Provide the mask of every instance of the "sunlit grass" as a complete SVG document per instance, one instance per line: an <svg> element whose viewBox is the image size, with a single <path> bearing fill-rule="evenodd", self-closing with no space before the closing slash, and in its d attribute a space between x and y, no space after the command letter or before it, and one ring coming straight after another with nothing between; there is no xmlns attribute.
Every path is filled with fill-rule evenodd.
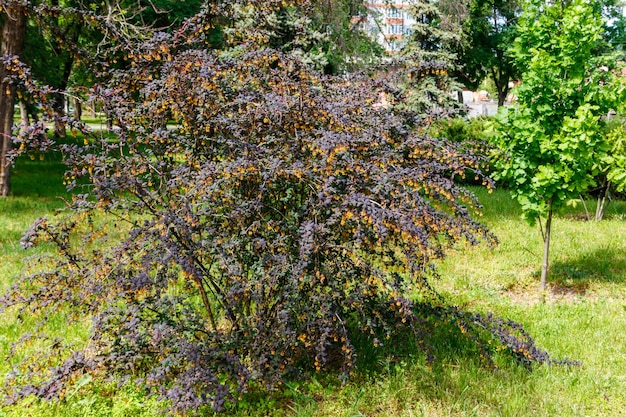
<svg viewBox="0 0 626 417"><path fill-rule="evenodd" d="M26 258L46 250L37 248L26 251L21 246L19 242L24 231L40 216L56 216L56 211L64 206L71 197L67 192L62 179L65 168L59 154L52 153L40 158L20 158L12 169L12 181L11 196L7 198L0 198L0 291L5 291L16 276L23 272L26 266ZM72 388L66 400L59 402L49 402L29 399L17 406L9 407L0 406L0 416L157 416L159 407L157 399L147 399L140 391L130 387L118 387L117 383L108 383L83 380L80 384ZM36 329L38 320L32 317L18 316L16 308L11 308L0 315L0 372L0 381L4 380L12 365L16 364L21 357L10 349L12 344L25 334ZM64 313L60 312L45 329L49 334L61 336L72 343L83 344L87 341L90 320L88 317L69 326ZM36 351L39 347L38 343L32 343L29 348Z"/></svg>

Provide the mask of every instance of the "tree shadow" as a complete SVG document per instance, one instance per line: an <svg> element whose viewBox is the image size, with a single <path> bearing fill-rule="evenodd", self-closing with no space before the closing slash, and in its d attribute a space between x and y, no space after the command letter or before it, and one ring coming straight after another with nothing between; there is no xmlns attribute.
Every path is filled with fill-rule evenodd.
<svg viewBox="0 0 626 417"><path fill-rule="evenodd" d="M601 248L585 254L576 259L570 259L563 261L554 261L550 268L550 276L549 281L564 290L569 289L572 291L583 294L591 282L620 283L626 283L626 251L611 248Z"/></svg>
<svg viewBox="0 0 626 417"><path fill-rule="evenodd" d="M82 135L74 135L69 134L64 138L54 139L57 145L52 149L44 153L35 151L31 151L18 157L11 169L11 195L15 197L37 198L44 199L56 199L59 197L68 198L71 194L67 190L64 180L64 175L68 167L64 161L64 156L59 147L64 144L77 145L82 145L84 140Z"/></svg>
<svg viewBox="0 0 626 417"><path fill-rule="evenodd" d="M459 330L458 324L444 321L439 324L430 336L431 352L427 354L410 332L400 333L380 347L374 347L367 336L352 338L358 348L357 367L350 381L352 388L343 394L339 394L344 388L337 372L327 371L309 375L301 380L285 382L286 389L269 394L262 390L252 390L245 395L243 403L232 405L238 416L249 406L257 410L267 407L286 410L298 410L295 415L316 415L317 403L338 395L346 395L346 401L352 404L351 415L377 415L385 415L389 412L386 401L392 401L396 407L410 409L412 404L428 400L462 409L466 407L471 408L479 404L493 403L491 390L475 389L485 381L506 391L513 391L522 384L526 391L534 392L530 369L505 352L495 353L492 358L494 362L487 362L474 342ZM371 409L372 398L363 399L364 395L380 396L383 402ZM378 387L370 392L362 386L372 384ZM365 410L361 410L360 401L364 403Z"/></svg>

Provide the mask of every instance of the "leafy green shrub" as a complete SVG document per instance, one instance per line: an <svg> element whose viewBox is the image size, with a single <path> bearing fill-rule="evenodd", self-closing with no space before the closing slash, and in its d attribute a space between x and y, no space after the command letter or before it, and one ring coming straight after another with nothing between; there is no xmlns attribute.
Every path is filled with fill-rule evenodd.
<svg viewBox="0 0 626 417"><path fill-rule="evenodd" d="M626 195L626 119L622 116L616 116L607 121L604 132L611 148L610 152L605 156L604 163L607 167L606 172L607 181L614 186L613 194L623 199Z"/></svg>

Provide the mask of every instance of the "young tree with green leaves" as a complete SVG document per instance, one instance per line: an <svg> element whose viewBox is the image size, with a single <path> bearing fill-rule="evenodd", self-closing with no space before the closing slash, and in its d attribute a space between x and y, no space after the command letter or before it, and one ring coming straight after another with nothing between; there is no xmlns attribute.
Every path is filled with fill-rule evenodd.
<svg viewBox="0 0 626 417"><path fill-rule="evenodd" d="M544 248L540 290L545 290L549 266L549 255L551 227L554 212L596 184L596 178L601 169L601 162L609 150L603 131L606 115L616 104L619 92L612 69L616 63L615 56L606 53L605 24L601 13L604 3L600 1L589 2L582 0L555 3L539 0L527 1L517 29L518 35L510 51L518 67L522 69L522 84L516 91L518 104L502 114L497 127L499 132L495 144L497 175L510 186L513 196L521 205L525 217L532 223L541 219Z"/></svg>

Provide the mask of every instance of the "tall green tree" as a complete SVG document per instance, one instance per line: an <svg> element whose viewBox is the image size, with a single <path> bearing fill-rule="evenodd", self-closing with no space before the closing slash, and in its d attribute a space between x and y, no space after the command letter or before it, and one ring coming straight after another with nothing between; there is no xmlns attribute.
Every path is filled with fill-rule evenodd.
<svg viewBox="0 0 626 417"><path fill-rule="evenodd" d="M456 56L454 52L453 46L459 43L461 39L458 29L460 29L460 25L452 23L455 20L441 9L442 4L440 2L431 0L419 0L412 4L410 8L410 12L416 20L406 46L403 52L425 61L435 60L452 62Z"/></svg>
<svg viewBox="0 0 626 417"><path fill-rule="evenodd" d="M459 69L457 73L459 80L472 89L477 89L481 82L488 77L494 81L500 106L504 103L510 89L509 83L517 78L519 73L516 68L512 58L507 54L507 50L515 39L517 27L516 20L521 12L521 0L471 0L469 7L469 15L463 25L463 43L459 51Z"/></svg>
<svg viewBox="0 0 626 417"><path fill-rule="evenodd" d="M606 113L617 104L618 93L612 68L615 64L615 56L606 53L605 25L601 13L604 3L597 1L576 0L569 2L550 2L539 0L527 1L517 27L518 35L510 51L518 68L522 68L522 85L517 89L518 105L502 114L496 144L498 176L510 185L514 197L521 205L525 217L533 223L539 219L543 234L544 250L541 278L541 291L545 290L549 266L549 250L553 214L571 199L576 198L596 183L596 177L601 170L600 162L610 150L603 134Z"/></svg>

